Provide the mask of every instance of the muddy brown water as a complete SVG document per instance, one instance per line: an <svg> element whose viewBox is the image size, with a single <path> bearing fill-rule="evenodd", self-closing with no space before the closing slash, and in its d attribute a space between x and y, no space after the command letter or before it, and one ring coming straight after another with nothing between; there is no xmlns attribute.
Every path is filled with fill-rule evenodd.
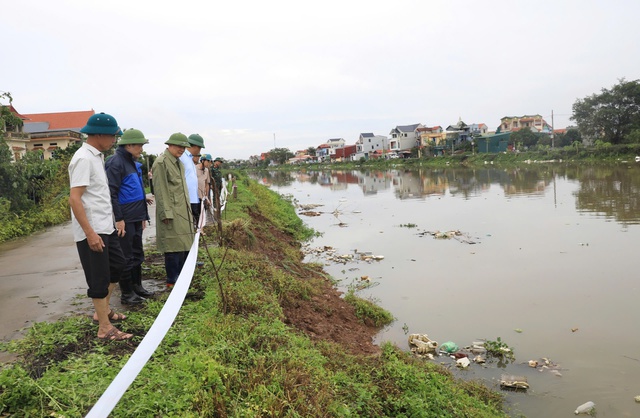
<svg viewBox="0 0 640 418"><path fill-rule="evenodd" d="M572 416L576 407L588 401L595 402L598 417L640 417L640 404L633 401L640 392L640 283L637 270L640 235L640 166L632 162L614 166L590 167L542 164L516 169L468 169L311 172L299 173L272 172L260 178L265 185L303 205L323 205L312 209L321 216L301 216L305 223L324 234L310 242L310 248L332 246L338 255L362 252L385 256L380 262L350 262L342 264L327 260L328 254L308 256L306 260L322 262L344 291L367 275L374 285L360 293L392 312L397 321L378 335L377 342L390 341L408 351L407 333L427 334L441 344L450 340L462 347L480 339L496 340L498 336L515 351L516 360L509 364L473 365L462 372L451 366L458 377L480 380L498 391L501 374L526 376L531 388L523 393L505 392L507 410L512 416L545 417ZM558 367L558 372L529 367L527 361L547 358ZM429 232L456 230L467 239L435 239ZM453 361L442 356L434 360L450 366Z"/></svg>

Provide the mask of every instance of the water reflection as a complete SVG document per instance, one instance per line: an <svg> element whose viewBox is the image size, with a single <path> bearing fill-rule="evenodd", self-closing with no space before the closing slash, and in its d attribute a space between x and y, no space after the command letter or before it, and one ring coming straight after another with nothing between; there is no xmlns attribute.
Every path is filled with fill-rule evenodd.
<svg viewBox="0 0 640 418"><path fill-rule="evenodd" d="M576 170L575 177L579 179L580 186L576 193L576 206L579 211L599 213L608 218L612 218L624 225L638 224L640 220L638 216L640 209L640 170L616 166L614 167L588 167Z"/></svg>
<svg viewBox="0 0 640 418"><path fill-rule="evenodd" d="M634 165L600 166L588 166L540 164L534 164L524 167L502 169L492 168L399 169L381 170L328 170L291 172L279 171L263 171L257 177L265 184L281 187L291 185L295 182L316 184L334 191L344 190L351 185L356 185L362 192L364 196L371 196L384 191L392 191L397 199L425 199L447 195L466 199L481 196L489 191L493 186L498 187L506 198L523 197L532 198L555 192L555 180L559 178L578 183L578 189L575 193L576 199L576 207L579 211L590 212L613 219L626 225L640 223L640 167Z"/></svg>

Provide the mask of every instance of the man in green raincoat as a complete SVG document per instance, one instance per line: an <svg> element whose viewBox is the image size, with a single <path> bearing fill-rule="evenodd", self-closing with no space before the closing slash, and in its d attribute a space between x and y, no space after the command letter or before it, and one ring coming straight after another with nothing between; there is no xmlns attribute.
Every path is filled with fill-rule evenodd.
<svg viewBox="0 0 640 418"><path fill-rule="evenodd" d="M155 161L152 168L156 201L156 240L157 250L165 255L165 267L167 275L167 287L172 288L176 282L181 271L193 242L195 234L189 195L185 179L185 169L179 158L190 145L185 134L175 133L165 142L167 149Z"/></svg>

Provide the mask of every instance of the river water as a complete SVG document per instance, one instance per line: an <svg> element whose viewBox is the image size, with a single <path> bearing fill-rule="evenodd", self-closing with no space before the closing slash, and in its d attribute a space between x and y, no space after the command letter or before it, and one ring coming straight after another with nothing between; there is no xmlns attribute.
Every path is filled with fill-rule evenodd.
<svg viewBox="0 0 640 418"><path fill-rule="evenodd" d="M310 255L306 260L322 262L343 291L359 283L362 276L369 276L371 285L358 294L375 301L394 315L396 321L377 336L377 342L390 341L408 351L407 333L427 334L441 344L449 340L462 347L480 339L495 340L499 337L515 351L515 362L473 364L465 371L450 367L458 377L480 380L498 391L501 374L525 376L531 388L525 392L505 392L507 409L512 416L547 417L571 416L578 405L593 400L599 417L640 417L640 404L633 401L640 392L640 293L636 266L640 239L640 166L630 163L601 167L537 164L515 169L396 169L381 171L270 172L260 180L282 195L290 196L298 205L322 205L308 210L319 212L319 216L299 216L311 227L323 234L310 243L311 249L331 245L340 256L362 251L385 257L375 262L353 261L344 264L328 261L326 253ZM528 360L543 362L544 357L558 370L529 367ZM437 239L431 234L456 230L461 234L449 239ZM452 364L446 356L433 361Z"/></svg>

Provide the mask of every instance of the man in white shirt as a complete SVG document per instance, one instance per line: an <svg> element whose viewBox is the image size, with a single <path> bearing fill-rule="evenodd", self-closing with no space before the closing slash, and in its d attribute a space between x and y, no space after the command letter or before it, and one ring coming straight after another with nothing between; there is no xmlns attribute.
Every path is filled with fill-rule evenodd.
<svg viewBox="0 0 640 418"><path fill-rule="evenodd" d="M107 177L105 172L103 151L110 149L122 132L113 116L103 113L91 115L81 132L87 134L87 140L76 152L72 158L68 168L70 181L70 195L69 202L72 213L72 230L88 286L87 294L92 300L95 308L94 321L98 323L98 338L106 340L129 340L133 335L121 332L110 322L125 320L125 316L115 312L109 308L109 300L112 291L119 279L126 262L118 240L118 231L114 227L114 220Z"/></svg>
<svg viewBox="0 0 640 418"><path fill-rule="evenodd" d="M196 169L196 165L193 161L194 157L200 158L201 149L205 148L203 138L198 134L193 134L188 137L188 141L190 145L180 157L180 160L183 164L185 168L185 176L190 199L190 204L196 228L200 217L201 203L198 192L198 181Z"/></svg>

